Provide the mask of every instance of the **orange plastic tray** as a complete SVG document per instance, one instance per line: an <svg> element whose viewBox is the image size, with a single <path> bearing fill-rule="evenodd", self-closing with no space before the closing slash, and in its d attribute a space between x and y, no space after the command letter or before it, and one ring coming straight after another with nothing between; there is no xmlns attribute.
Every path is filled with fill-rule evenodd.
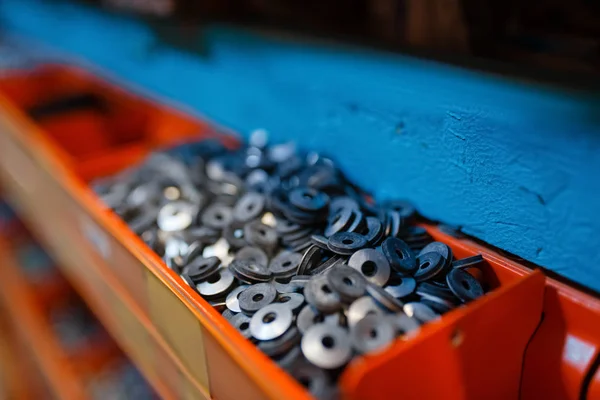
<svg viewBox="0 0 600 400"><path fill-rule="evenodd" d="M93 178L111 174L135 163L151 150L193 138L217 137L233 145L233 138L217 135L208 125L168 107L132 94L82 71L71 67L52 66L25 73L18 71L0 82L0 180L12 203L64 269L67 276L150 381L168 397L234 399L304 399L309 397L303 388L246 340L205 301L183 282L114 214L106 208L86 184ZM548 305L548 282L541 272L527 269L471 242L450 237L431 226L427 228L436 239L448 243L458 257L481 253L488 262L482 273L483 280L494 291L467 306L448 313L438 322L427 325L415 339L405 342L400 340L388 351L378 355L358 358L348 367L341 379L341 392L347 398L406 398L495 399L518 398L531 381L521 382L532 361L523 356L542 357L532 348L546 336L539 334L548 318L540 324L543 312L562 313ZM62 94L84 89L106 99L113 111L100 115L78 115L74 118L32 120L24 113L49 89ZM113 126L121 129L123 111L119 107L135 113L137 125L127 127L137 133L124 142L109 135ZM83 128L93 133L91 141L70 140L81 133ZM600 312L592 306L593 322L600 327ZM535 382L531 387L537 391L546 382ZM566 295L569 299L578 298L578 291ZM554 365L561 369L563 359L556 359Z"/></svg>

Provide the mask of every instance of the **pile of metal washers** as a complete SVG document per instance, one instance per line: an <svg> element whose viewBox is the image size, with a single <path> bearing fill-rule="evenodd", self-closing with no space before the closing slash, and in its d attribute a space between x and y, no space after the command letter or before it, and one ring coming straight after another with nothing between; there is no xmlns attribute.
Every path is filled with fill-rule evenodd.
<svg viewBox="0 0 600 400"><path fill-rule="evenodd" d="M96 182L94 188L107 204L186 282L215 307L244 336L291 374L317 398L336 397L336 380L355 355L384 351L398 336L408 340L421 326L458 306L484 295L483 285L466 269L483 265L481 255L456 261L447 244L433 241L424 229L415 225L416 209L406 201L375 202L369 195L347 180L332 160L316 153L299 153L293 144L267 145L263 132L256 132L245 146L231 151L213 139L189 144L151 155L144 163L119 175Z"/></svg>

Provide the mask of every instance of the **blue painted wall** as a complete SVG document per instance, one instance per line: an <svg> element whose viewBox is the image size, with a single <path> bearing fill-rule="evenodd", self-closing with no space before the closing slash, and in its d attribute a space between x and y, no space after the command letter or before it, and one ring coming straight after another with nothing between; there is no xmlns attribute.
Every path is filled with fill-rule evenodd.
<svg viewBox="0 0 600 400"><path fill-rule="evenodd" d="M269 130L275 141L296 139L304 146L321 150L338 157L350 176L382 198L401 197L413 200L425 216L461 226L469 233L595 289L600 291L600 101L599 97L521 84L498 77L396 55L265 38L218 26L207 31L204 40L210 48L209 57L194 56L156 45L152 31L139 22L107 16L83 7L30 0L1 0L0 5L0 24L12 33L29 37L87 61L156 95L176 101L242 133L261 126Z"/></svg>

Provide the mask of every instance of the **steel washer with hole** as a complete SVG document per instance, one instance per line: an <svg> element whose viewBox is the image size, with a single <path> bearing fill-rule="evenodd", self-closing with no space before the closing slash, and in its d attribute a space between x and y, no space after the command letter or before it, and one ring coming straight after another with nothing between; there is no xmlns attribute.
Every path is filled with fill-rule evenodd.
<svg viewBox="0 0 600 400"><path fill-rule="evenodd" d="M230 323L246 338L251 338L252 336L250 330L250 326L251 318L246 315L241 313L235 315L230 319Z"/></svg>
<svg viewBox="0 0 600 400"><path fill-rule="evenodd" d="M293 252L284 250L275 256L271 261L268 268L271 272L273 276L278 277L289 277L294 276L301 262L304 255L297 253Z"/></svg>
<svg viewBox="0 0 600 400"><path fill-rule="evenodd" d="M204 281L196 285L197 291L203 296L209 299L225 295L235 282L234 277L229 270L225 268L221 268L212 275L210 276ZM211 278L215 278L214 282Z"/></svg>
<svg viewBox="0 0 600 400"><path fill-rule="evenodd" d="M201 256L197 256L183 268L182 275L186 276L191 281L195 284L207 279L208 277L212 275L218 270L221 263L218 257L213 256L205 258Z"/></svg>
<svg viewBox="0 0 600 400"><path fill-rule="evenodd" d="M250 329L252 336L259 340L272 340L277 338L284 334L289 329L292 324L293 316L291 309L283 304L275 303L266 306L257 311L251 318Z"/></svg>
<svg viewBox="0 0 600 400"><path fill-rule="evenodd" d="M317 366L324 369L336 369L346 364L350 359L352 355L352 351L351 342L347 331L341 327L328 324L317 324L309 328L305 333L301 341L301 347L304 355L308 361Z"/></svg>
<svg viewBox="0 0 600 400"><path fill-rule="evenodd" d="M325 313L332 313L342 309L342 303L338 295L330 288L327 276L323 275L316 275L311 278L304 288L304 295L307 302L318 310Z"/></svg>
<svg viewBox="0 0 600 400"><path fill-rule="evenodd" d="M400 277L400 281L398 284L385 287L384 290L389 293L396 298L403 298L408 296L415 292L416 288L417 288L417 284L415 279L411 277Z"/></svg>
<svg viewBox="0 0 600 400"><path fill-rule="evenodd" d="M379 286L383 286L388 282L391 272L390 265L384 254L374 249L360 249L349 258L348 265L362 274L370 282Z"/></svg>
<svg viewBox="0 0 600 400"><path fill-rule="evenodd" d="M240 198L236 204L233 209L233 218L237 221L245 223L259 217L262 213L264 209L266 201L265 197L261 194L254 192L249 192Z"/></svg>
<svg viewBox="0 0 600 400"><path fill-rule="evenodd" d="M238 298L242 291L246 290L249 286L250 285L241 285L232 290L227 296L226 299L226 307L231 311L237 313L241 312L241 310L239 306L239 300Z"/></svg>
<svg viewBox="0 0 600 400"><path fill-rule="evenodd" d="M246 283L252 284L262 282L268 282L271 278L271 272L266 268L257 263L246 260L237 260L237 259L230 263L229 268L236 278Z"/></svg>
<svg viewBox="0 0 600 400"><path fill-rule="evenodd" d="M484 295L484 291L479 281L466 271L461 269L452 269L446 277L446 281L450 290L462 301L465 302L472 301Z"/></svg>
<svg viewBox="0 0 600 400"><path fill-rule="evenodd" d="M389 237L384 240L381 246L381 249L388 260L392 268L399 273L405 275L412 275L417 268L417 261L408 245L403 241L394 237Z"/></svg>
<svg viewBox="0 0 600 400"><path fill-rule="evenodd" d="M417 282L421 282L433 279L443 274L445 266L444 267L445 260L439 253L435 252L429 252L420 255L417 259L418 268L414 274L414 277Z"/></svg>
<svg viewBox="0 0 600 400"><path fill-rule="evenodd" d="M348 326L351 328L359 321L368 315L384 315L383 309L377 305L375 301L369 296L364 296L354 301L349 307L346 313Z"/></svg>
<svg viewBox="0 0 600 400"><path fill-rule="evenodd" d="M304 296L299 293L289 293L285 294L280 294L277 298L276 302L284 305L289 308L295 313L299 311L303 305L305 301Z"/></svg>
<svg viewBox="0 0 600 400"><path fill-rule="evenodd" d="M242 291L238 297L239 306L242 311L247 314L253 314L262 308L272 303L276 299L277 293L273 285L266 283L261 283L249 286L246 290Z"/></svg>
<svg viewBox="0 0 600 400"><path fill-rule="evenodd" d="M366 288L366 280L362 274L349 266L342 264L332 267L326 275L329 285L338 295L342 301L350 302L364 295Z"/></svg>
<svg viewBox="0 0 600 400"><path fill-rule="evenodd" d="M224 205L217 203L213 203L205 209L201 216L201 221L203 225L212 228L221 230L230 224L233 218L232 209Z"/></svg>
<svg viewBox="0 0 600 400"><path fill-rule="evenodd" d="M351 232L338 232L329 237L328 244L328 248L333 252L342 255L349 255L362 248L367 245L367 240L364 236L357 233Z"/></svg>
<svg viewBox="0 0 600 400"><path fill-rule="evenodd" d="M352 326L350 333L353 347L358 352L362 354L381 351L391 344L395 337L395 328L387 318L383 315L368 314Z"/></svg>
<svg viewBox="0 0 600 400"><path fill-rule="evenodd" d="M323 323L329 324L338 325L339 318L336 314L332 314L326 315L319 312L309 305L305 305L301 310L296 319L296 324L298 328L301 333L305 333L309 328L316 324Z"/></svg>
<svg viewBox="0 0 600 400"><path fill-rule="evenodd" d="M158 213L157 220L157 224L160 229L165 232L174 232L183 230L189 227L194 221L198 212L198 208L194 204L184 201L176 201L165 204Z"/></svg>

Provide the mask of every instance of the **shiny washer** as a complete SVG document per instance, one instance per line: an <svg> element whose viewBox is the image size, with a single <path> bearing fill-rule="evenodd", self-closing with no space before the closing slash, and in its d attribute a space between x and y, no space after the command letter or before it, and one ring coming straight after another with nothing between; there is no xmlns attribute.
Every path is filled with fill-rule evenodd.
<svg viewBox="0 0 600 400"><path fill-rule="evenodd" d="M325 369L336 369L346 364L350 359L352 355L352 351L351 342L347 331L341 327L328 324L318 324L309 328L305 333L302 339L301 344L302 351L307 360L319 367Z"/></svg>
<svg viewBox="0 0 600 400"><path fill-rule="evenodd" d="M391 272L390 265L384 254L374 249L361 249L353 254L348 261L348 265L352 268L358 271L365 276L368 281L379 286L383 286L388 282Z"/></svg>
<svg viewBox="0 0 600 400"><path fill-rule="evenodd" d="M395 328L389 320L384 315L367 315L353 325L350 332L353 346L356 351L362 354L382 351L391 344L395 337Z"/></svg>
<svg viewBox="0 0 600 400"><path fill-rule="evenodd" d="M221 268L216 272L212 275L207 278L207 280L200 283L196 285L196 288L201 295L207 298L210 298L220 296L226 294L231 287L233 286L234 282L234 277L229 270L225 268Z"/></svg>
<svg viewBox="0 0 600 400"><path fill-rule="evenodd" d="M237 313L241 312L241 310L239 306L239 300L238 298L242 291L243 291L249 287L249 285L241 285L232 290L227 296L226 301L226 307L231 311Z"/></svg>
<svg viewBox="0 0 600 400"><path fill-rule="evenodd" d="M275 339L281 336L290 328L293 320L293 314L290 308L283 304L274 303L266 306L257 311L251 318L250 329L252 336L259 340L263 340L265 341Z"/></svg>

